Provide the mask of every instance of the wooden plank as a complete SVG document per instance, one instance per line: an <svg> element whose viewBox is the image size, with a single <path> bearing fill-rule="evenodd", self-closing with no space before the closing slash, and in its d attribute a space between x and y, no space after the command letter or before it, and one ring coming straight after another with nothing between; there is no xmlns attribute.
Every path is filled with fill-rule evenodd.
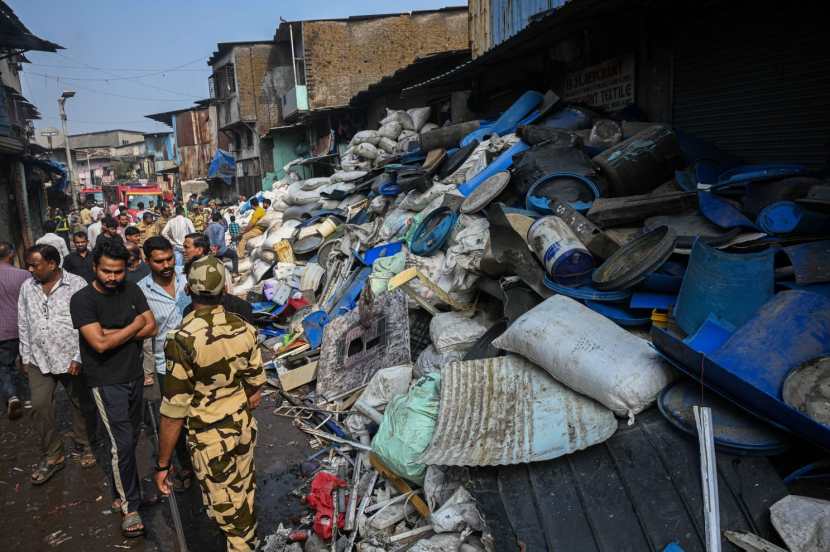
<svg viewBox="0 0 830 552"><path fill-rule="evenodd" d="M315 380L317 371L318 362L314 361L303 366L289 371L279 375L280 382L283 390L290 391Z"/></svg>
<svg viewBox="0 0 830 552"><path fill-rule="evenodd" d="M634 223L640 223L651 216L677 214L692 210L697 208L697 195L693 192L675 192L654 196L649 194L618 197L614 198L599 198L595 200L587 214L588 219L603 227L621 226Z"/></svg>
<svg viewBox="0 0 830 552"><path fill-rule="evenodd" d="M398 288L402 289L424 308L434 315L437 311L414 291L409 286L412 280L417 279L434 293L442 303L449 305L453 310L462 311L474 310L474 305L468 305L459 303L452 299L446 292L415 268L409 268L391 278L389 282L388 289L391 291Z"/></svg>
<svg viewBox="0 0 830 552"><path fill-rule="evenodd" d="M403 493L413 493L413 490L408 483L383 464L383 463L374 453L370 453L369 456L372 467L380 473L385 478L397 489ZM429 508L422 498L413 494L410 500L411 503L423 518L429 519L430 514Z"/></svg>

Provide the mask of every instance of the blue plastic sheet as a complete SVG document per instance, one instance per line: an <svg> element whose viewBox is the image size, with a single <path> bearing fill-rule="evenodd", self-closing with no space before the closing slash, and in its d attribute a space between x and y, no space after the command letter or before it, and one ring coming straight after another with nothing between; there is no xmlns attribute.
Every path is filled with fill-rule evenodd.
<svg viewBox="0 0 830 552"><path fill-rule="evenodd" d="M460 146L463 147L475 140L481 141L487 137L494 134L500 136L511 133L521 124L528 124L539 117L539 112L533 110L543 101L544 95L535 91L527 91L518 99L492 124L484 125L466 136L460 141Z"/></svg>
<svg viewBox="0 0 830 552"><path fill-rule="evenodd" d="M236 174L236 161L232 154L218 148L208 168L208 178L219 178L223 180L227 186L232 186Z"/></svg>
<svg viewBox="0 0 830 552"><path fill-rule="evenodd" d="M807 233L812 234L821 234L830 231L830 215L809 211L802 206L792 201L779 201L766 207L758 214L757 225L765 232L772 234Z"/></svg>
<svg viewBox="0 0 830 552"><path fill-rule="evenodd" d="M688 267L685 273L674 311L674 316L680 328L688 334L694 334L709 315L713 314L736 327L744 323L765 303L772 297L774 289L774 250L770 249L761 252L748 254L733 254L722 252L709 246L699 239L694 242Z"/></svg>
<svg viewBox="0 0 830 552"><path fill-rule="evenodd" d="M320 310L311 313L303 319L302 324L306 340L310 345L312 350L317 349L321 346L323 335L323 331L329 320L328 314L324 311Z"/></svg>
<svg viewBox="0 0 830 552"><path fill-rule="evenodd" d="M696 333L688 337L684 340L691 348L700 353L707 354L716 350L726 342L735 330L734 326L712 314L710 314L699 328Z"/></svg>
<svg viewBox="0 0 830 552"><path fill-rule="evenodd" d="M709 192L700 191L698 194L700 212L709 220L713 223L723 228L732 228L741 227L758 231L758 227L737 209L723 199Z"/></svg>
<svg viewBox="0 0 830 552"><path fill-rule="evenodd" d="M458 190L463 196L467 197L485 180L496 173L508 170L513 165L513 157L518 154L528 150L529 146L520 140L502 153L482 171L466 182L459 185Z"/></svg>

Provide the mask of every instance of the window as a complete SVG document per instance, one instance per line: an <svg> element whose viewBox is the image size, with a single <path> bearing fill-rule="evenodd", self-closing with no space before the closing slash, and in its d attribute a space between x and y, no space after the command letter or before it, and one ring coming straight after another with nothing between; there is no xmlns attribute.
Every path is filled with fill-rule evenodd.
<svg viewBox="0 0 830 552"><path fill-rule="evenodd" d="M209 86L211 93L211 97L217 99L224 99L230 96L236 91L234 71L234 65L230 63L216 69L214 73L209 79Z"/></svg>
<svg viewBox="0 0 830 552"><path fill-rule="evenodd" d="M253 136L252 132L249 128L245 128L245 147L250 149L253 145Z"/></svg>

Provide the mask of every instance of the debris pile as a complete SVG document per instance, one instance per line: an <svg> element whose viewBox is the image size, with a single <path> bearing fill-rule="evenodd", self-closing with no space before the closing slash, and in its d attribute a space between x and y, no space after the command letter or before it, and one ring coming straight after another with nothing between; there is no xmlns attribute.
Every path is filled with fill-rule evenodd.
<svg viewBox="0 0 830 552"><path fill-rule="evenodd" d="M553 94L528 91L496 119L436 127L429 108L389 111L378 129L356 132L333 175L302 180L287 166L288 176L261 196L272 200L265 233L248 241L248 258L234 292L253 302L273 384L285 400L274 414L291 417L318 451L302 466L309 479L305 501L312 512L302 527L281 541L306 540L305 550L323 549L323 541L338 543L337 550L494 550L493 510L482 513L476 482L487 467L547 462L568 456L579 463L596 444L629 438L642 416L668 434L697 435L692 406L706 406L715 412L711 432L718 454L778 455L799 437L830 450L826 387L830 374L830 184L800 165L746 165L710 145L662 124L627 120L565 103ZM769 486L764 508L781 497L779 486ZM697 538L691 533L674 535L678 542Z"/></svg>

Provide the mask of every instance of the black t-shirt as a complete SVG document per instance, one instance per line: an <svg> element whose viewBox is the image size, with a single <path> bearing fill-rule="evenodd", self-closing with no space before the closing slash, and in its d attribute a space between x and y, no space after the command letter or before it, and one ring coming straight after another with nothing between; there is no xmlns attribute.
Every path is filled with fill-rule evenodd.
<svg viewBox="0 0 830 552"><path fill-rule="evenodd" d="M86 257L81 257L75 250L63 259L63 268L69 272L77 275L83 278L90 284L94 278L93 261L93 257L92 253L87 253Z"/></svg>
<svg viewBox="0 0 830 552"><path fill-rule="evenodd" d="M139 266L135 270L127 272L126 279L129 282L136 284L145 277L150 274L150 270L148 265L142 260Z"/></svg>
<svg viewBox="0 0 830 552"><path fill-rule="evenodd" d="M148 304L142 291L134 284L126 282L118 292L105 294L98 291L91 284L73 295L70 302L70 309L73 325L76 329L98 321L103 329L121 329L132 323L136 316L149 310ZM94 387L102 385L126 383L143 377L141 358L142 345L140 341L131 340L116 348L103 353L98 353L79 335L80 352L82 361L82 370L90 387Z"/></svg>

